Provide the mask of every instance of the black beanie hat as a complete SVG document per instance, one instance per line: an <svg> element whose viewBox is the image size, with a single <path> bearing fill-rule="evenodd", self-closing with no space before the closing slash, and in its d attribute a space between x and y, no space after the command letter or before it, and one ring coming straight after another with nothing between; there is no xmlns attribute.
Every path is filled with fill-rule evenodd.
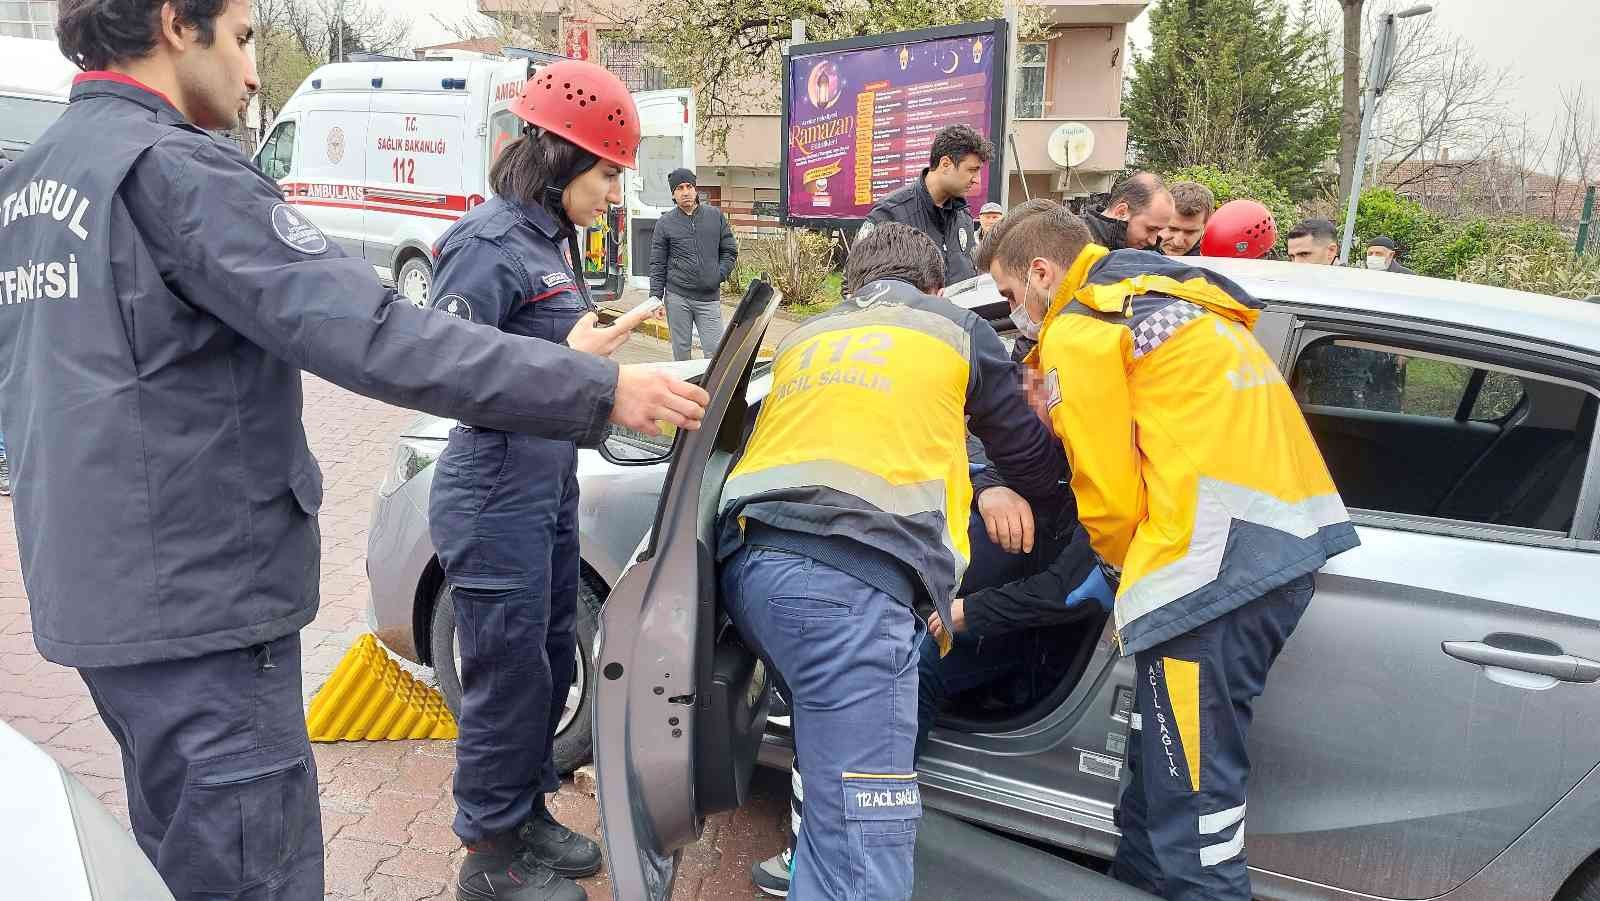
<svg viewBox="0 0 1600 901"><path fill-rule="evenodd" d="M697 178L694 172L686 168L679 168L672 171L668 177L669 189L674 191L680 186L686 184L697 185Z"/></svg>

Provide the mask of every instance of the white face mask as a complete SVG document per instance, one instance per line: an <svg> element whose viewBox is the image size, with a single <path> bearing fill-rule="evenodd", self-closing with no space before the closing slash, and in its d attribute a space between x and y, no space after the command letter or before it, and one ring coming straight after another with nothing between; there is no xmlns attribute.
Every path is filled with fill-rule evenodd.
<svg viewBox="0 0 1600 901"><path fill-rule="evenodd" d="M1025 282L1023 302L1010 312L1010 318L1021 334L1032 341L1038 342L1043 323L1034 320L1029 311L1027 301L1032 284Z"/></svg>
<svg viewBox="0 0 1600 901"><path fill-rule="evenodd" d="M1369 255L1366 260L1366 267L1370 270L1386 270L1389 265L1389 260L1385 257L1381 255Z"/></svg>

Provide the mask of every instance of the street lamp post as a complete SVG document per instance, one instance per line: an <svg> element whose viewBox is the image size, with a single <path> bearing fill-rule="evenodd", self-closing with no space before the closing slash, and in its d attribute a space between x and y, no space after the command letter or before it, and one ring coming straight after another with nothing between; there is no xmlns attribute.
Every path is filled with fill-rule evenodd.
<svg viewBox="0 0 1600 901"><path fill-rule="evenodd" d="M1384 15L1380 22L1380 28L1369 65L1367 92L1363 100L1362 123L1353 170L1345 224L1338 259L1339 266L1347 264L1352 245L1362 178L1362 172L1368 152L1371 134L1378 104L1388 86L1395 50L1396 20L1428 14L1434 9L1429 5L1418 5L1398 12Z"/></svg>

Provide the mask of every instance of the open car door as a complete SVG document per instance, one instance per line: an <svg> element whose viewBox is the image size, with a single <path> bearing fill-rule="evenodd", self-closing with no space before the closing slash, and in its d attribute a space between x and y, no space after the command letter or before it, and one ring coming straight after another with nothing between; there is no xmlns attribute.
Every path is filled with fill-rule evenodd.
<svg viewBox="0 0 1600 901"><path fill-rule="evenodd" d="M615 898L625 901L665 901L671 894L681 849L699 838L705 817L743 803L765 727L768 694L765 667L742 643L718 605L715 563L715 523L722 487L740 449L749 414L746 393L754 360L782 295L759 279L748 288L701 383L711 397L701 430L678 433L652 532L636 561L625 571L606 601L601 616L593 733L602 833Z"/></svg>

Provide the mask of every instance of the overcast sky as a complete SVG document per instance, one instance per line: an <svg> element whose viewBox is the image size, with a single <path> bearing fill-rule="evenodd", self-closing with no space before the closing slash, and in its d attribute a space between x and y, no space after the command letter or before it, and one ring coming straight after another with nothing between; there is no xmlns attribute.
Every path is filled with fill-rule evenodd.
<svg viewBox="0 0 1600 901"><path fill-rule="evenodd" d="M1510 69L1512 80L1506 100L1527 111L1532 121L1548 123L1560 106L1560 90L1582 80L1595 104L1600 102L1600 0L1418 0L1434 6L1433 18L1444 28L1467 39L1488 65ZM1130 36L1137 46L1148 46L1147 13L1130 27Z"/></svg>
<svg viewBox="0 0 1600 901"><path fill-rule="evenodd" d="M1600 0L1431 0L1438 24L1466 38L1490 64L1511 69L1514 81L1508 100L1527 110L1532 119L1547 122L1559 107L1559 89L1582 80L1595 100L1600 103ZM430 12L455 21L476 9L475 0L382 0L387 8L396 9L411 18L417 45L452 40L452 36L430 19ZM1148 44L1148 33L1143 17L1129 30L1136 44Z"/></svg>

